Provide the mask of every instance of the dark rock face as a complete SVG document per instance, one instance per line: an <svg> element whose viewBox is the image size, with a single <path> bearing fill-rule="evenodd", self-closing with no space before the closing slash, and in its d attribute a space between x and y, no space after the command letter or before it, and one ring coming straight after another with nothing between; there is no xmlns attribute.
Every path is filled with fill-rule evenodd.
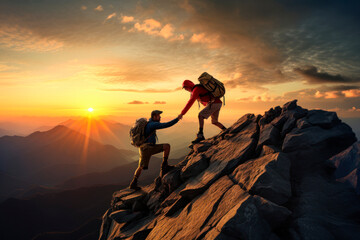
<svg viewBox="0 0 360 240"><path fill-rule="evenodd" d="M359 142L352 145L357 139L349 126L341 122L336 113L319 110L306 110L297 105L297 99L285 104L282 108L278 106L267 111L264 116L251 114L246 114L225 131L218 135L194 145L186 158L162 178L155 179L154 183L136 191L125 189L114 193L111 207L104 216L100 239L357 239L360 233L360 200L356 194L359 188Z"/></svg>

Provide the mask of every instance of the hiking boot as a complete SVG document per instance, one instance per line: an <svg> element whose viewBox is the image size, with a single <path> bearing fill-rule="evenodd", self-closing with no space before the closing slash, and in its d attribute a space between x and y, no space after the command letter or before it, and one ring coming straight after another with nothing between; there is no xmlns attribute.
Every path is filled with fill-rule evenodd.
<svg viewBox="0 0 360 240"><path fill-rule="evenodd" d="M138 190L142 189L137 185L137 178L134 178L130 184L129 189Z"/></svg>
<svg viewBox="0 0 360 240"><path fill-rule="evenodd" d="M205 140L204 135L202 133L198 133L197 136L197 137L193 142L192 140L192 144L195 144L201 142L203 140Z"/></svg>
<svg viewBox="0 0 360 240"><path fill-rule="evenodd" d="M161 178L176 167L173 166L171 165L165 165L161 167L160 176Z"/></svg>

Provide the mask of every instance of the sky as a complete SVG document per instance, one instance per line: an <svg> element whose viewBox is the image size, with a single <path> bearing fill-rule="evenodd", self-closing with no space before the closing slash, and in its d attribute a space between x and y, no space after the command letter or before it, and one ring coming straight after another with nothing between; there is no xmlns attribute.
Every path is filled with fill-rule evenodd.
<svg viewBox="0 0 360 240"><path fill-rule="evenodd" d="M360 117L360 3L356 1L258 0L231 1L209 0L139 0L64 0L60 1L44 0L0 0L0 121L26 121L43 118L43 123L87 114L87 109L92 106L94 115L111 117L119 122L130 123L136 118L150 115L152 109L164 110L163 119L171 119L179 114L189 98L190 94L180 88L185 78L196 82L200 74L206 71L224 83L226 88L226 105L221 109L220 120L231 123L246 113L262 114L268 109L295 99L303 108L336 111L340 117ZM183 119L196 122L199 107L195 104Z"/></svg>

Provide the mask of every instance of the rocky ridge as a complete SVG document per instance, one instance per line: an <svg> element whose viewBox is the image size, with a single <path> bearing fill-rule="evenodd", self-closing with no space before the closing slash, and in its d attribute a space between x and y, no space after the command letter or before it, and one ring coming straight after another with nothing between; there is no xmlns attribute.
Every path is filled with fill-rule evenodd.
<svg viewBox="0 0 360 240"><path fill-rule="evenodd" d="M307 110L297 105L297 99L279 107L272 108L263 115L246 114L225 131L218 135L194 145L188 155L170 172L162 178L158 177L154 182L138 191L126 189L115 192L110 207L104 215L99 239L279 239L356 239L360 233L360 200L352 185L339 181L339 177L353 176L359 173L359 161L349 165L341 162L341 152L356 142L356 138L350 127L339 119L336 113L320 110ZM339 153L339 159L330 158ZM346 171L338 168L347 165ZM343 174L336 175L337 170Z"/></svg>

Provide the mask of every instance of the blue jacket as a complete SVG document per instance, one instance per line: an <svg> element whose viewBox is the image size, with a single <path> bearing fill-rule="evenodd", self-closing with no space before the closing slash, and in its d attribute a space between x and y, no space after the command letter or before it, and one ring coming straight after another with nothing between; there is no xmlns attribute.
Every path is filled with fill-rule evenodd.
<svg viewBox="0 0 360 240"><path fill-rule="evenodd" d="M146 138L152 133L153 133L146 141L146 143L151 143L155 144L156 142L156 130L170 127L177 123L179 120L180 119L176 118L168 122L164 123L156 122L154 121L150 118L146 126L145 131L145 138Z"/></svg>

